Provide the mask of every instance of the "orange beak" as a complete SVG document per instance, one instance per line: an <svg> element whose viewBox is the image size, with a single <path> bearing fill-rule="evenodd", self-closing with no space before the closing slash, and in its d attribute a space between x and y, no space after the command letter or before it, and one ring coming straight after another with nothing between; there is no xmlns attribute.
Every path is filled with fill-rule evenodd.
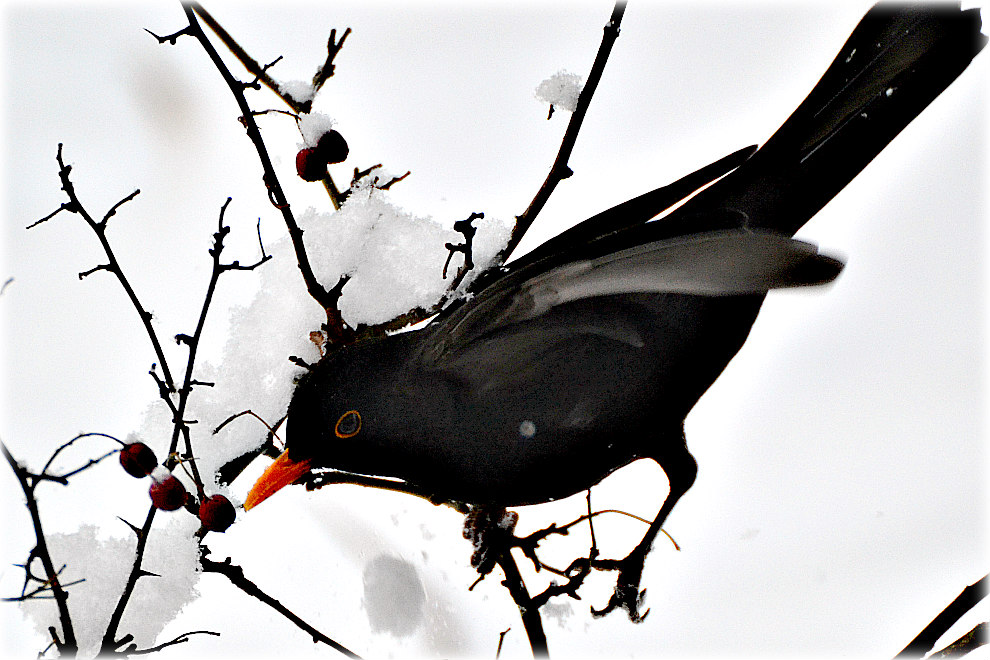
<svg viewBox="0 0 990 660"><path fill-rule="evenodd" d="M310 470L311 466L311 460L294 461L289 458L288 451L285 451L272 463L254 485L248 494L244 504L245 511L249 510L257 505L284 487L293 483Z"/></svg>

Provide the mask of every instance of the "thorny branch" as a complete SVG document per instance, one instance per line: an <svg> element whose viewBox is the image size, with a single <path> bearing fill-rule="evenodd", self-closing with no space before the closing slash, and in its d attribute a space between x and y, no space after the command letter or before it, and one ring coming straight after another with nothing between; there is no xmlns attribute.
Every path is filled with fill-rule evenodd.
<svg viewBox="0 0 990 660"><path fill-rule="evenodd" d="M188 345L189 351L183 385L178 391L179 401L175 408L173 434L169 449L169 458L165 465L171 469L178 462L175 458L180 432L184 439L186 453L181 457L190 463L200 501L205 498L202 479L195 460L187 421L184 418L188 398L193 388L195 359L208 312L220 277L225 272L238 270L251 271L266 262L272 257L265 252L261 244L261 258L255 263L245 266L236 261L228 264L221 263L221 253L224 247L223 242L231 230L229 226L224 225L224 217L231 200L229 196L220 209L218 223L218 229L214 236L214 246L208 251L213 260L213 268L196 328L192 336L182 335L182 341Z"/></svg>
<svg viewBox="0 0 990 660"><path fill-rule="evenodd" d="M189 351L183 385L177 391L180 399L176 405L169 396L166 400L173 414L173 434L169 449L169 457L164 464L171 470L180 460L177 449L180 434L184 439L185 451L180 458L191 466L199 500L203 501L206 497L203 481L194 458L189 428L190 421L184 418L188 398L196 381L193 376L196 356L206 319L219 278L223 273L234 270L253 270L271 258L261 245L261 258L253 264L243 267L237 260L225 265L220 259L223 248L223 241L231 227L224 225L224 216L231 201L229 197L222 206L219 214L218 229L214 236L214 245L208 252L213 260L213 268L197 325L192 336L182 335L182 342L188 345ZM151 506L144 524L140 529L128 523L137 536L135 559L127 582L111 618L103 639L102 654L114 653L126 641L116 639L116 631L132 592L139 578L149 575L141 566L148 536L157 509ZM152 368L151 373L164 393L166 388Z"/></svg>
<svg viewBox="0 0 990 660"><path fill-rule="evenodd" d="M114 204L99 222L95 220L80 202L70 178L71 167L65 164L62 155L63 144L58 145L57 159L62 187L69 199L56 210L28 227L32 228L53 218L62 211L79 214L95 233L103 246L108 261L80 274L80 279L102 270L112 272L118 279L143 322L158 359L150 372L158 385L161 398L165 401L173 415L173 433L165 466L172 469L181 459L189 463L200 501L205 498L203 481L193 456L189 427L191 421L184 418L188 397L194 385L211 385L193 378L196 354L219 277L226 272L252 270L270 259L261 244L261 257L255 264L243 265L238 261L223 264L220 259L224 239L231 229L222 222L230 199L221 208L214 244L209 253L213 259L213 270L194 335L179 334L176 339L190 348L182 387L177 388L157 335L151 324L151 315L145 309L122 271L106 236L107 224L121 206L140 194L137 190ZM80 437L103 436L120 441L105 434L81 434L58 448L38 475L18 471L29 500L39 542L31 555L42 560L56 601L64 597L41 534L33 490L39 481L46 480L67 484L67 479L117 452L110 452L62 475L52 475L47 472L57 456ZM148 511L144 524L140 527L127 523L137 537L134 561L127 581L109 621L102 641L101 654L115 654L132 639L127 635L117 640L117 628L139 578L152 575L141 568L147 540L156 511L152 505ZM75 653L75 642L66 608L63 623L65 643L53 636L60 653ZM185 451L180 457L176 450L180 435L185 439ZM184 635L165 645L182 643L188 635ZM158 39L174 41L180 34ZM163 375L159 378L156 369L160 363ZM133 645L122 653L135 652ZM178 394L178 403L172 399L172 394ZM13 467L17 465L12 458L7 458Z"/></svg>
<svg viewBox="0 0 990 660"><path fill-rule="evenodd" d="M243 93L244 85L234 79L197 23L194 14L199 16L256 79L268 87L297 112L309 112L311 104L301 103L282 91L278 83L268 75L266 66L262 66L244 50L228 32L200 5L193 3L185 6L190 25L174 35L157 37L162 44L167 40L174 44L174 36L190 34L199 40L228 84L242 111L241 119L258 151L273 204L282 211L295 249L298 263L311 296L321 304L328 316L328 348L383 335L387 332L427 319L442 310L474 264L467 259L452 282L444 299L428 308L415 308L388 322L350 329L344 323L337 307L338 290L325 288L315 279L302 239L302 231L296 224L272 168L258 129ZM526 211L518 217L508 244L496 257L496 264L503 264L543 207L559 181L571 174L567 163L578 133L618 33L625 6L621 0L615 6L605 29L602 43L563 139L560 150L549 175ZM333 74L333 62L350 32L348 28L338 41L331 32L326 61L314 78L315 91ZM340 193L328 176L324 181L335 207L339 208L348 191ZM406 177L408 173L376 187L383 189ZM355 180L372 169L362 172L355 170Z"/></svg>
<svg viewBox="0 0 990 660"><path fill-rule="evenodd" d="M174 392L174 382L167 365L162 347L154 328L151 323L152 315L144 308L122 270L107 239L106 232L109 220L123 204L133 199L140 191L136 190L116 204L108 211L101 221L96 221L86 210L80 202L70 178L72 167L64 163L62 153L63 145L59 142L57 154L57 161L59 165L59 176L62 183L62 189L70 200L64 203L56 211L28 226L28 230L35 227L63 211L79 214L95 233L108 257L108 263L81 275L81 278L98 270L105 270L114 274L117 278L139 316L151 341L159 363L162 367L166 385Z"/></svg>
<svg viewBox="0 0 990 660"><path fill-rule="evenodd" d="M36 557L41 561L45 572L45 583L50 588L58 610L60 623L62 627L62 640L58 636L52 627L52 639L61 657L73 658L79 650L67 605L67 594L60 583L47 544L34 491L39 480L38 475L33 475L15 460L4 443L0 440L0 449L15 474L27 500L26 504L31 516L36 539L36 544L29 558L26 570L30 572L31 557Z"/></svg>
<svg viewBox="0 0 990 660"><path fill-rule="evenodd" d="M235 586L247 594L270 606L301 629L311 635L314 642L324 643L350 658L358 658L361 657L327 636L300 618L274 598L263 591L253 582L245 577L243 570L240 566L233 565L229 557L224 562L216 562L204 556L201 559L201 564L205 572L217 573L225 577Z"/></svg>

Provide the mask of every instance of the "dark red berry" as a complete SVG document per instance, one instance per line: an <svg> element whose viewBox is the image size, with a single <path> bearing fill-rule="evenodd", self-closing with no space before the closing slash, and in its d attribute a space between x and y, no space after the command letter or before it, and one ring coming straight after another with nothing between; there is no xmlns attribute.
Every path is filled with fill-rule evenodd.
<svg viewBox="0 0 990 660"><path fill-rule="evenodd" d="M143 478L152 472L158 463L157 459L153 451L146 445L139 442L127 444L121 449L120 456L120 461L121 465L127 473L137 478Z"/></svg>
<svg viewBox="0 0 990 660"><path fill-rule="evenodd" d="M303 180L312 182L322 180L327 174L326 168L327 162L322 156L318 154L317 149L313 148L304 148L297 153L296 162L297 173Z"/></svg>
<svg viewBox="0 0 990 660"><path fill-rule="evenodd" d="M201 504L199 508L199 517L203 525L207 530L215 532L223 532L232 525L236 518L235 509L228 499L222 495L217 494L205 499Z"/></svg>
<svg viewBox="0 0 990 660"><path fill-rule="evenodd" d="M349 148L345 140L340 133L334 130L330 130L322 135L317 142L316 149L319 155L328 163L339 163L344 161L347 157L349 152Z"/></svg>
<svg viewBox="0 0 990 660"><path fill-rule="evenodd" d="M185 505L188 497L188 493L182 483L174 476L169 476L160 482L156 481L150 487L149 492L154 506L159 509L165 511L171 511L176 510Z"/></svg>

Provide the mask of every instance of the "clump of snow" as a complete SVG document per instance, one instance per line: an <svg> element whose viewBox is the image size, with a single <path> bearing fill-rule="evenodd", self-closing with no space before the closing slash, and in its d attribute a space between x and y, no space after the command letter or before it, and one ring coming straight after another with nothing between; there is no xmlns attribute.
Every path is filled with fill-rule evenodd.
<svg viewBox="0 0 990 660"><path fill-rule="evenodd" d="M149 475L155 483L161 483L171 475L171 473L168 469L161 465L157 465L152 471Z"/></svg>
<svg viewBox="0 0 990 660"><path fill-rule="evenodd" d="M289 96L299 103L304 103L313 99L316 92L311 82L296 80L292 80L279 83L279 91L283 94Z"/></svg>
<svg viewBox="0 0 990 660"><path fill-rule="evenodd" d="M111 615L117 605L134 561L135 536L99 538L96 526L87 525L70 534L50 534L46 538L55 567L67 566L59 577L63 585L82 579L86 581L67 587L69 612L82 657L97 656ZM158 635L186 604L198 597L197 585L200 575L198 542L194 535L200 524L194 516L181 512L170 516L151 530L142 565L143 569L159 576L139 578L118 628L118 637L131 633L140 649L153 646ZM45 636L50 625L61 631L56 601L31 599L21 603L21 608Z"/></svg>
<svg viewBox="0 0 990 660"><path fill-rule="evenodd" d="M538 85L535 91L535 95L537 99L551 104L556 108L562 109L573 112L576 108L583 86L581 76L561 70Z"/></svg>
<svg viewBox="0 0 990 660"><path fill-rule="evenodd" d="M416 216L393 204L382 191L367 188L354 191L339 211L333 214L319 213L311 209L301 218L307 249L319 280L334 283L342 273L352 277L344 287L339 305L344 320L352 326L385 322L415 307L427 308L441 300L451 280L443 278L443 267L449 253L444 243L460 244L464 241L461 234L427 216ZM473 259L479 270L485 268L507 239L509 229L503 222L486 219L474 221L478 230L473 243ZM458 254L452 261L447 277L462 263Z"/></svg>
<svg viewBox="0 0 990 660"><path fill-rule="evenodd" d="M320 137L331 130L337 122L334 119L324 113L315 112L304 114L299 115L298 125L306 147L315 148Z"/></svg>

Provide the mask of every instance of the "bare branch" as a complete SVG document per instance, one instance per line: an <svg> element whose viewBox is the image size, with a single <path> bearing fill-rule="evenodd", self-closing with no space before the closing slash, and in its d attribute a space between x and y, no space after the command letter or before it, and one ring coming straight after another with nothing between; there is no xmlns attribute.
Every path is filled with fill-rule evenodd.
<svg viewBox="0 0 990 660"><path fill-rule="evenodd" d="M974 584L968 586L899 653L895 658L919 657L932 650L935 643L953 624L985 597L990 575L986 575Z"/></svg>
<svg viewBox="0 0 990 660"><path fill-rule="evenodd" d="M547 641L538 606L534 606L516 563L509 549L503 549L498 554L496 561L501 568L505 577L503 583L519 610L535 658L550 656Z"/></svg>
<svg viewBox="0 0 990 660"><path fill-rule="evenodd" d="M560 149L547 177L527 209L518 217L507 245L496 257L496 264L502 264L507 260L546 203L559 182L572 175L568 162L582 124L597 86L600 81L607 61L615 41L619 35L621 22L625 8L625 0L619 0L615 5L609 20L605 27L602 43L564 135Z"/></svg>
<svg viewBox="0 0 990 660"><path fill-rule="evenodd" d="M218 425L212 432L215 435L230 422L242 416L248 415L253 417L263 424L269 431L273 435L277 436L274 428L265 420L251 410L245 410L241 412L233 414Z"/></svg>
<svg viewBox="0 0 990 660"><path fill-rule="evenodd" d="M55 450L39 474L34 477L37 479L49 479L57 481L61 483L67 483L67 477L79 472L97 463L104 458L117 452L117 450L108 453L98 459L93 459L86 465L65 475L58 477L48 475L48 471L59 454L80 439L90 437L100 437L112 440L123 446L125 444L115 437L104 433L92 432L79 434L63 444Z"/></svg>
<svg viewBox="0 0 990 660"><path fill-rule="evenodd" d="M264 603L275 610L298 627L312 636L313 641L328 645L346 656L352 658L359 658L359 656L321 632L303 620L275 599L263 591L253 582L245 577L242 567L231 564L230 557L223 562L216 562L204 556L200 560L204 571L223 575L235 586L245 593Z"/></svg>
<svg viewBox="0 0 990 660"><path fill-rule="evenodd" d="M191 3L185 6L188 15L189 10L194 11L205 24L213 31L228 50L238 59L248 72L255 76L255 81L259 82L267 87L272 91L296 113L309 113L311 103L300 103L290 96L282 92L278 83L268 75L267 71L280 57L267 66L262 66L248 54L232 36L223 28L209 12L198 3ZM198 38L197 30L198 25L193 25L191 20L190 25L187 29Z"/></svg>
<svg viewBox="0 0 990 660"><path fill-rule="evenodd" d="M99 270L106 270L113 273L117 278L139 316L151 341L158 360L162 367L166 382L171 390L175 387L159 340L151 323L152 315L145 310L129 282L122 271L106 236L106 220L113 215L120 206L136 196L140 191L136 191L116 204L100 222L94 220L79 200L69 176L72 168L64 163L62 153L63 145L59 143L56 159L59 165L59 176L62 183L62 189L70 199L59 210L47 217L29 226L29 228L41 223L63 210L79 214L95 233L101 244L108 259L108 263L80 273L80 279Z"/></svg>
<svg viewBox="0 0 990 660"><path fill-rule="evenodd" d="M182 643L187 642L189 637L193 635L202 634L219 637L220 633L211 631L199 630L184 633L169 641L147 649L130 648L125 652L129 655L140 655L154 653L160 651L164 648Z"/></svg>
<svg viewBox="0 0 990 660"><path fill-rule="evenodd" d="M109 264L100 264L88 270L79 273L77 277L81 280L90 275L102 270L103 271L114 272Z"/></svg>
<svg viewBox="0 0 990 660"><path fill-rule="evenodd" d="M150 531L157 510L154 506L150 506L144 524L137 534L137 542L135 550L135 558L125 586L112 613L102 640L100 655L114 654L120 646L127 643L128 639L117 640L116 635L121 619L138 580L145 572L142 567L143 556ZM127 524L134 529L133 525Z"/></svg>

